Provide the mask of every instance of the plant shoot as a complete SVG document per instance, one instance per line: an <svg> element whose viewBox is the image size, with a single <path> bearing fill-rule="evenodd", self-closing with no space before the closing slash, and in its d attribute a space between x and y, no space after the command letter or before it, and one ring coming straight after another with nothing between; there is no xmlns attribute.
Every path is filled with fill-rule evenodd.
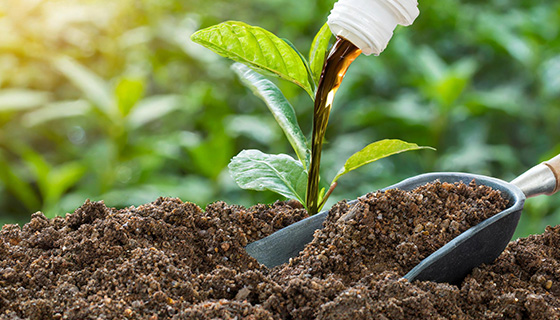
<svg viewBox="0 0 560 320"><path fill-rule="evenodd" d="M221 55L237 62L231 67L247 87L266 104L293 148L297 159L287 154L272 155L256 150L244 150L232 159L229 165L230 173L238 185L242 188L262 191L269 190L299 201L305 206L310 215L316 214L323 206L337 184L337 180L343 175L364 165L385 157L402 152L427 148L399 140L383 140L372 143L350 157L332 181L326 193L320 187L320 165L322 146L335 95L350 65L362 52L362 48L342 36L338 36L329 54L329 45L332 35L327 23L319 31L312 42L307 60L288 40L281 39L272 33L261 28L236 21L228 21L199 31L192 35L191 39ZM294 108L275 84L262 75L275 76L293 83L305 90L314 102L313 127L311 138L311 150L305 135L299 126ZM343 30L337 25L339 33L346 34ZM387 42L392 32L389 36L385 35ZM393 23L395 19L388 19Z"/></svg>

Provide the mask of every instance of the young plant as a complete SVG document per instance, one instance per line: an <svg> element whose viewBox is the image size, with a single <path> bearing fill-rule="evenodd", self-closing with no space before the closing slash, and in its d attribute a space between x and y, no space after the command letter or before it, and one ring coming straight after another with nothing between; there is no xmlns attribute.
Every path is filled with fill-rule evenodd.
<svg viewBox="0 0 560 320"><path fill-rule="evenodd" d="M319 142L313 157L307 140L300 127L293 107L275 84L262 75L271 75L294 83L303 89L315 100L332 35L326 23L320 30L312 42L308 60L287 40L279 38L267 30L236 21L228 21L198 31L192 35L191 39L219 54L235 61L232 68L244 84L258 97L264 101L294 149L297 159L285 154L272 155L256 150L243 150L230 161L229 168L231 175L241 188L260 191L269 190L291 199L295 199L304 204L310 215L317 213L323 206L337 184L338 179L345 174L364 165L388 156L406 151L426 148L416 144L394 139L383 140L372 143L350 157L331 182L327 192L324 187L319 191L318 185L319 179L318 175L319 163L311 163L311 158L320 159L321 146L331 106L320 116L326 119L322 125L313 127L313 135ZM310 174L311 165L314 167L314 174ZM314 192L309 192L308 188L318 189Z"/></svg>

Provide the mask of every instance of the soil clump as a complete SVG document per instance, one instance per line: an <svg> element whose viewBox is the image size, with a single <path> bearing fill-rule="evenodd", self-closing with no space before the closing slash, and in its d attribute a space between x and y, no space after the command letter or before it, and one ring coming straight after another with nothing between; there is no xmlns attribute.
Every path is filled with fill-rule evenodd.
<svg viewBox="0 0 560 320"><path fill-rule="evenodd" d="M332 209L323 229L316 231L314 239L300 255L286 264L270 270L259 264L244 251L244 246L305 217L306 213L299 203L291 201L245 208L217 202L202 209L194 204L168 198L161 198L150 204L118 210L108 208L101 202L88 202L65 218L48 219L41 213L35 213L25 226L5 225L0 232L0 318L5 319L431 319L560 319L560 227L550 227L542 234L514 241L494 263L476 268L459 286L417 281L411 283L401 277L425 257L468 228L506 208L507 204L498 191L483 186L434 182L411 191L393 190L369 194L352 207L342 201Z"/></svg>

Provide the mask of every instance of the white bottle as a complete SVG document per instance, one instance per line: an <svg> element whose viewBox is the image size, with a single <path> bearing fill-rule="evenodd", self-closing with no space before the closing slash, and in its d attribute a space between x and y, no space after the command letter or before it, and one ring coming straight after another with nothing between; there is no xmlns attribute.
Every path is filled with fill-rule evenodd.
<svg viewBox="0 0 560 320"><path fill-rule="evenodd" d="M379 55L386 47L393 34L394 30L398 24L405 26L411 25L419 15L418 4L417 0L339 0L335 5L328 18L327 22L333 34L350 41L367 55L375 54Z"/></svg>

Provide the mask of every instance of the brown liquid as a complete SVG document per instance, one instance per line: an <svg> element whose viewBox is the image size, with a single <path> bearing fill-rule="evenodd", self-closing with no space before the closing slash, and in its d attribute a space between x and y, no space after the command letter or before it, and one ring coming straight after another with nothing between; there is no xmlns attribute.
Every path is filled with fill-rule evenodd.
<svg viewBox="0 0 560 320"><path fill-rule="evenodd" d="M319 204L317 201L319 189L319 173L322 145L334 97L350 65L361 52L358 48L349 41L343 38L338 37L324 64L316 96L314 108L312 139L311 158L307 192L307 206L310 215L317 213Z"/></svg>

